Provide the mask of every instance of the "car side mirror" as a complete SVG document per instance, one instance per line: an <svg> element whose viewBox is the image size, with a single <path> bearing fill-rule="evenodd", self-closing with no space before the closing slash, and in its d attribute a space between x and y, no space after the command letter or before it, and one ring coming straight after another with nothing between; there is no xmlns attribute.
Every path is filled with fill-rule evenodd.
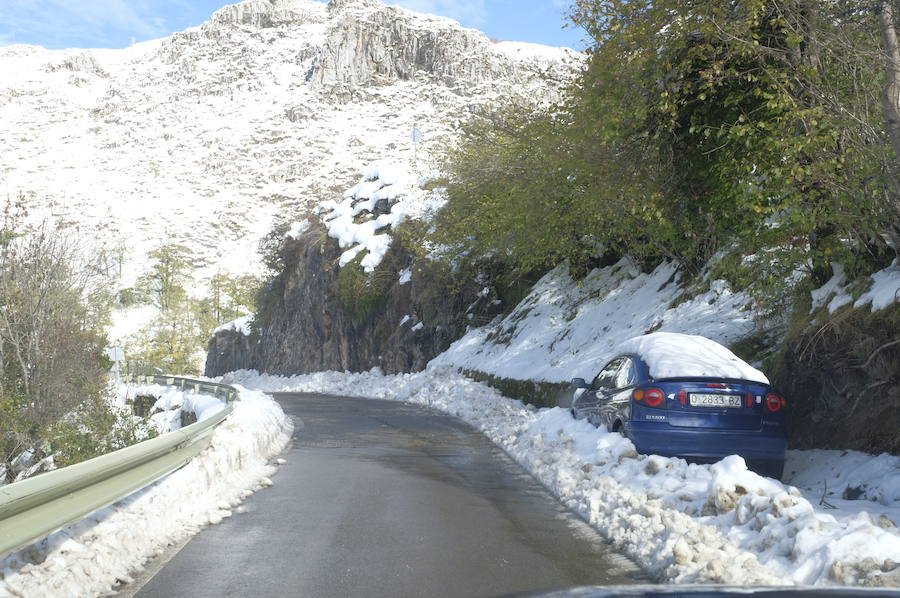
<svg viewBox="0 0 900 598"><path fill-rule="evenodd" d="M573 378L571 384L573 388L580 389L585 389L590 388L586 382L583 378Z"/></svg>

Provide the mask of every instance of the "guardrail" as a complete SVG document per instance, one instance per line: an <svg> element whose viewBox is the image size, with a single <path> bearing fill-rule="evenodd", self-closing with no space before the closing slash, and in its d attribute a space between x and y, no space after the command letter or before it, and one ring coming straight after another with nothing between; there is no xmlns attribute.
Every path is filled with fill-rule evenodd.
<svg viewBox="0 0 900 598"><path fill-rule="evenodd" d="M233 403L238 397L238 391L231 386L174 376L128 376L128 382L174 386L204 394L210 394L226 401L226 407L219 413L183 428L120 450L83 462L0 487L0 558L43 538L143 488L181 467L208 446L213 429L233 412Z"/></svg>

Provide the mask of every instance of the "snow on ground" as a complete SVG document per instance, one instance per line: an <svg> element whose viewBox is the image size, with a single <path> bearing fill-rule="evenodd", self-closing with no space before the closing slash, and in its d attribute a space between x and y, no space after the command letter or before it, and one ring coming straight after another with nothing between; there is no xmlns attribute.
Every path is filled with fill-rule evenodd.
<svg viewBox="0 0 900 598"><path fill-rule="evenodd" d="M0 560L0 598L43 596L82 598L107 594L120 580L125 582L149 560L177 542L231 515L236 507L253 492L272 483L269 478L276 469L270 462L286 445L292 433L292 424L272 398L260 392L239 388L240 397L231 416L216 428L209 447L182 468L150 486L29 547ZM166 388L157 404L164 408L180 405L199 410L198 416L208 416L224 407L219 400Z"/></svg>
<svg viewBox="0 0 900 598"><path fill-rule="evenodd" d="M430 364L479 371L499 377L518 379L526 372L530 380L561 382L577 377L591 379L608 360L615 356L616 347L627 339L655 330L700 335L727 345L752 332L754 325L747 294L733 292L723 280L711 281L707 291L670 307L683 293L675 264L664 263L648 274L642 273L626 259L612 266L594 270L582 281L575 281L562 265L543 277L524 300L504 319L470 331Z"/></svg>
<svg viewBox="0 0 900 598"><path fill-rule="evenodd" d="M455 415L482 431L612 542L614 546L641 564L660 580L679 583L776 584L858 584L900 586L900 533L889 515L899 504L893 482L869 480L882 502L865 502L866 510L820 507L816 496L748 471L741 457L733 456L712 465L689 464L680 459L638 455L628 439L574 419L563 408L537 409L501 396L497 391L445 368L431 367L422 373L387 376L376 370L358 374L327 372L287 378L245 371L228 374L221 380L267 391L313 392L408 401ZM851 461L842 475L847 475L860 464Z"/></svg>
<svg viewBox="0 0 900 598"><path fill-rule="evenodd" d="M811 497L817 498L816 503L827 509L834 507L838 510L854 514L875 509L900 526L900 456L885 454L875 456L857 451L823 450L791 450L786 453L785 480L801 489Z"/></svg>
<svg viewBox="0 0 900 598"><path fill-rule="evenodd" d="M827 305L828 312L833 313L845 305L852 303L855 309L869 304L872 311L877 311L888 307L900 301L900 258L894 260L890 266L871 275L869 288L854 301L852 296L847 288L847 279L842 264L832 263L833 277L821 287L811 292L812 302L811 311Z"/></svg>

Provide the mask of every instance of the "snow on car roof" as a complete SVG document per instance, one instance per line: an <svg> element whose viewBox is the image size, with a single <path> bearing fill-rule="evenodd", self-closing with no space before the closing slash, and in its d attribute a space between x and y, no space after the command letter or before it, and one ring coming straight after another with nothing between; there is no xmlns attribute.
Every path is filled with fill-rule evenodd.
<svg viewBox="0 0 900 598"><path fill-rule="evenodd" d="M768 384L769 380L765 375L736 356L727 348L707 338L700 336L675 333L657 332L628 339L620 345L616 354L635 354L647 363L650 375L656 379L679 377L718 377L749 380Z"/></svg>

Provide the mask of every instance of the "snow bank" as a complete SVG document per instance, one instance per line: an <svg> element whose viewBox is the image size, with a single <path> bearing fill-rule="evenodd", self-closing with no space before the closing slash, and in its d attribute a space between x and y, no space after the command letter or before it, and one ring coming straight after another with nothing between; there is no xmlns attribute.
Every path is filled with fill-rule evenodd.
<svg viewBox="0 0 900 598"><path fill-rule="evenodd" d="M0 598L43 596L82 598L107 594L118 582L129 582L132 574L167 547L232 514L232 510L254 491L272 484L269 478L276 468L268 462L283 449L291 436L292 424L277 404L268 395L240 388L240 397L231 416L216 428L209 447L184 467L150 486L21 551L0 560ZM204 405L197 395L180 397L166 396L170 404L194 403L205 414L211 405Z"/></svg>
<svg viewBox="0 0 900 598"><path fill-rule="evenodd" d="M647 363L650 375L656 379L679 377L717 377L749 380L769 384L768 379L763 373L746 363L720 344L701 336L662 332L658 332L635 337L619 345L616 354L637 354Z"/></svg>
<svg viewBox="0 0 900 598"><path fill-rule="evenodd" d="M669 308L683 294L675 264L664 263L648 274L641 272L625 259L614 265L593 271L584 280L575 281L563 265L543 277L524 300L504 319L470 331L430 364L479 371L499 377L518 379L526 372L529 380L563 382L576 377L592 379L603 365L617 354L617 346L628 339L650 331L673 332L701 335L726 346L750 333L754 330L749 295L733 292L723 280L710 281L707 291Z"/></svg>
<svg viewBox="0 0 900 598"><path fill-rule="evenodd" d="M348 191L341 202L328 201L322 203L320 207L330 237L337 239L341 248L348 248L340 257L339 264L342 268L352 261L362 252L366 252L360 263L365 271L371 272L380 264L392 241L389 233L378 233L383 229L397 225L408 219L427 219L446 202L440 192L423 190L414 176L401 166L387 164L369 166L359 183ZM380 204L384 205L379 215L375 216L376 208Z"/></svg>
<svg viewBox="0 0 900 598"><path fill-rule="evenodd" d="M223 380L270 391L323 392L338 395L401 400L428 406L458 416L487 435L621 550L662 580L679 583L776 584L843 584L900 585L900 534L875 503L868 503L871 515L818 508L797 489L748 471L741 457L733 456L713 465L690 465L679 459L637 455L631 441L573 418L561 408L536 410L447 369L433 367L422 373L385 376L376 370L358 374L328 372L287 378L242 371L223 376Z"/></svg>
<svg viewBox="0 0 900 598"><path fill-rule="evenodd" d="M785 468L786 476L790 483L821 497L826 501L840 502L842 510L858 506L865 508L868 501L884 506L900 509L900 456L885 454L875 456L857 451L821 450L788 450Z"/></svg>
<svg viewBox="0 0 900 598"><path fill-rule="evenodd" d="M896 258L888 268L875 273L871 276L872 284L869 290L862 295L854 303L854 307L860 307L870 303L872 312L883 309L900 301L900 258Z"/></svg>
<svg viewBox="0 0 900 598"><path fill-rule="evenodd" d="M125 401L121 395L133 396L151 396L158 397L150 412L159 410L149 418L150 424L161 434L181 428L180 415L182 411L193 413L198 421L206 419L222 411L227 407L227 403L223 400L210 395L187 390L183 391L177 387L153 384L123 386L119 391L120 400L116 401L124 407ZM134 418L139 422L143 418Z"/></svg>

